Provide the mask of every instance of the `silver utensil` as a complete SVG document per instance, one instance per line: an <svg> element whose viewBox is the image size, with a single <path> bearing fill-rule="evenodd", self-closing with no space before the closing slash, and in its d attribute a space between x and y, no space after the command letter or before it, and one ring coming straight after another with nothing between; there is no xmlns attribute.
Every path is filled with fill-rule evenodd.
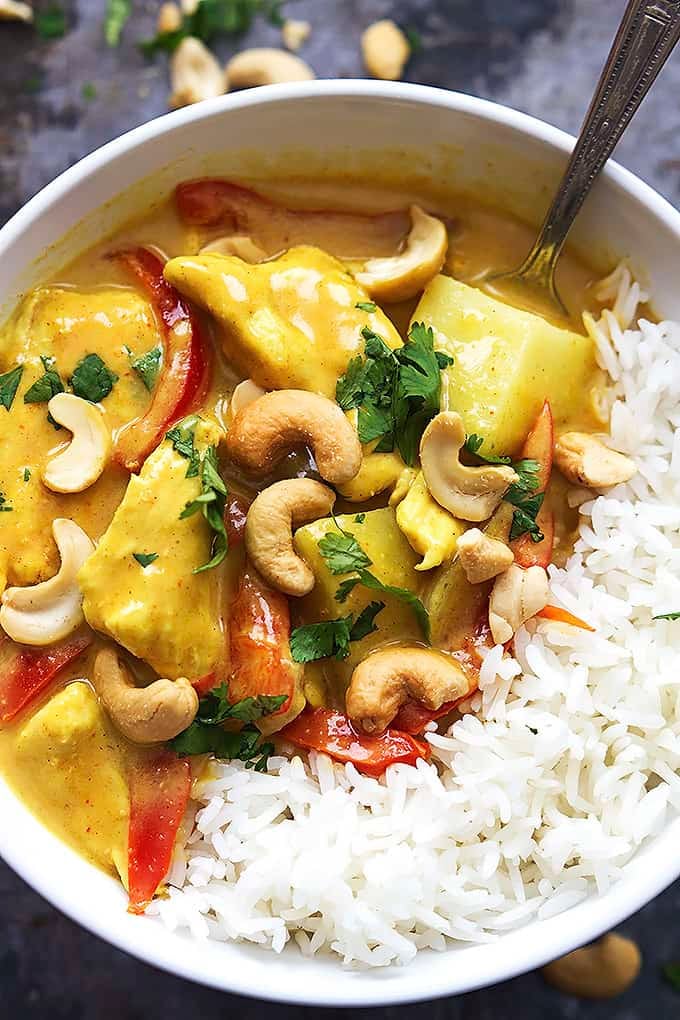
<svg viewBox="0 0 680 1020"><path fill-rule="evenodd" d="M568 316L555 284L555 267L570 229L593 184L680 37L680 0L630 0L625 12L568 164L535 243L522 264L513 271L487 276L485 281L493 292L497 283L520 297L523 291L532 304L544 304L560 316Z"/></svg>

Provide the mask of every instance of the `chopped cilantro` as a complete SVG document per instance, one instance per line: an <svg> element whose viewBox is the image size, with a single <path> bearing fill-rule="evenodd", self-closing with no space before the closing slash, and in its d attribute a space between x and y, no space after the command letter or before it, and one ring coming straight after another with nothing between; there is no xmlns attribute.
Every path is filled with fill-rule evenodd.
<svg viewBox="0 0 680 1020"><path fill-rule="evenodd" d="M422 37L418 30L412 27L405 27L403 30L405 36L409 44L410 50L412 55L419 53L423 47Z"/></svg>
<svg viewBox="0 0 680 1020"><path fill-rule="evenodd" d="M663 966L662 971L664 977L667 981L678 992L680 992L680 963L669 963Z"/></svg>
<svg viewBox="0 0 680 1020"><path fill-rule="evenodd" d="M0 376L0 403L8 412L11 408L24 371L23 366L16 366L15 368Z"/></svg>
<svg viewBox="0 0 680 1020"><path fill-rule="evenodd" d="M185 14L180 28L171 32L158 34L151 39L140 43L140 47L147 56L152 56L159 52L172 53L184 38L191 36L198 38L205 42L210 42L215 36L241 34L248 30L256 17L260 16L276 27L281 27L284 21L282 10L284 0L200 0L194 12Z"/></svg>
<svg viewBox="0 0 680 1020"><path fill-rule="evenodd" d="M675 611L657 615L652 617L653 620L668 620L672 621L680 619L680 611Z"/></svg>
<svg viewBox="0 0 680 1020"><path fill-rule="evenodd" d="M138 357L131 362L131 366L140 378L147 390L153 391L161 365L162 355L162 347L156 346Z"/></svg>
<svg viewBox="0 0 680 1020"><path fill-rule="evenodd" d="M111 393L114 385L118 380L118 376L109 369L99 355L94 353L86 355L77 365L70 381L74 393L78 396L91 402L96 403L102 400Z"/></svg>
<svg viewBox="0 0 680 1020"><path fill-rule="evenodd" d="M357 356L351 360L344 375L339 379L336 388L336 400L344 410L358 408L358 433L362 444L378 440L376 452L390 452L396 446L407 464L412 465L416 459L419 442L426 425L440 409L441 371L453 362L445 353L434 351L434 335L432 329L421 323L413 323L404 346L392 351L382 338L367 327L362 330L365 357Z"/></svg>
<svg viewBox="0 0 680 1020"><path fill-rule="evenodd" d="M354 517L354 522L358 524L362 524L365 520L367 514L363 512L358 514Z"/></svg>
<svg viewBox="0 0 680 1020"><path fill-rule="evenodd" d="M35 13L34 21L36 30L39 36L45 40L61 38L65 35L67 27L66 16L64 11L60 4L56 3L51 3L46 9Z"/></svg>
<svg viewBox="0 0 680 1020"><path fill-rule="evenodd" d="M154 562L158 557L158 553L133 553L133 558L144 568Z"/></svg>
<svg viewBox="0 0 680 1020"><path fill-rule="evenodd" d="M385 602L372 602L364 608L355 621L353 614L337 619L300 626L292 631L290 639L291 656L297 663L305 663L331 657L341 660L348 657L350 650L350 642L360 640L376 630L375 617L385 607Z"/></svg>
<svg viewBox="0 0 680 1020"><path fill-rule="evenodd" d="M26 467L25 467L23 473L23 478L24 482L28 482L29 481L31 477L31 473L30 468Z"/></svg>
<svg viewBox="0 0 680 1020"><path fill-rule="evenodd" d="M88 102L92 101L97 98L98 93L95 84L91 82L84 82L81 88L81 95L83 99Z"/></svg>
<svg viewBox="0 0 680 1020"><path fill-rule="evenodd" d="M364 311L368 313L374 313L377 309L377 305L373 302L368 301L364 302L357 302L355 306L358 309Z"/></svg>
<svg viewBox="0 0 680 1020"><path fill-rule="evenodd" d="M484 441L483 437L473 433L466 437L464 447L466 451L483 461L489 464L497 464L510 465L512 462L512 458L508 456L500 456L486 455L480 452Z"/></svg>
<svg viewBox="0 0 680 1020"><path fill-rule="evenodd" d="M12 512L14 508L11 504L8 503L4 493L0 492L0 513L5 512Z"/></svg>
<svg viewBox="0 0 680 1020"><path fill-rule="evenodd" d="M41 360L43 367L43 375L36 380L29 388L24 395L24 402L28 404L33 403L46 403L55 395L64 391L64 385L60 376L54 366L55 359L41 354Z"/></svg>
<svg viewBox="0 0 680 1020"><path fill-rule="evenodd" d="M198 476L198 456L194 444L194 432L199 420L198 416L192 415L176 425L167 432L166 437L172 443L174 450L191 462L186 477Z"/></svg>
<svg viewBox="0 0 680 1020"><path fill-rule="evenodd" d="M266 771L268 759L274 750L273 743L261 741L261 732L253 725L254 721L279 709L286 700L286 695L250 697L234 704L229 703L227 685L223 684L201 699L196 718L189 727L170 742L170 746L181 756L186 756L211 753L219 758L242 760L247 767L260 771ZM225 731L220 724L229 719L246 723L240 731Z"/></svg>
<svg viewBox="0 0 680 1020"><path fill-rule="evenodd" d="M390 595L407 605L412 611L426 639L430 641L430 625L429 614L421 600L414 593L409 590L385 584L367 570L358 570L358 576L349 578L341 582L335 595L336 601L344 603L351 592L358 584L380 593Z"/></svg>
<svg viewBox="0 0 680 1020"><path fill-rule="evenodd" d="M370 566L372 562L362 549L354 536L346 532L338 534L329 531L318 543L318 548L329 570L334 574L343 574Z"/></svg>
<svg viewBox="0 0 680 1020"><path fill-rule="evenodd" d="M125 25L132 13L132 5L131 0L107 0L107 3L104 26L104 33L107 44L111 47L116 47L119 43L122 32Z"/></svg>
<svg viewBox="0 0 680 1020"><path fill-rule="evenodd" d="M541 492L532 496L528 496L521 500L513 503L515 507L509 537L511 542L525 534L529 534L533 542L537 543L543 540L544 536L536 520L537 515L543 502L544 496Z"/></svg>
<svg viewBox="0 0 680 1020"><path fill-rule="evenodd" d="M544 494L536 491L539 485L538 475L541 465L535 460L526 458L513 462L509 456L488 456L482 453L483 437L473 433L466 437L464 448L470 453L486 463L495 464L511 465L517 476L517 481L510 485L503 498L515 507L509 537L512 541L528 533L533 541L537 543L543 540L543 534L536 520L537 515L543 503Z"/></svg>
<svg viewBox="0 0 680 1020"><path fill-rule="evenodd" d="M201 494L193 500L188 502L180 515L180 520L201 512L212 530L211 557L208 562L193 569L194 574L200 573L218 566L226 557L228 550L228 539L224 521L224 515L227 493L227 488L219 472L216 446L209 446L200 459L200 469L195 473L200 474L201 486ZM194 462L192 459L187 474L187 478Z"/></svg>

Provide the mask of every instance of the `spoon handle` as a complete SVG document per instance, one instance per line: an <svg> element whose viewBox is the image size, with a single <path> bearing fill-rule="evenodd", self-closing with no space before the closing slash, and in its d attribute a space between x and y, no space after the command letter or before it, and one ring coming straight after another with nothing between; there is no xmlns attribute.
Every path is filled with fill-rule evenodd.
<svg viewBox="0 0 680 1020"><path fill-rule="evenodd" d="M520 270L520 276L541 282L550 277L572 223L597 177L680 37L680 0L630 0L618 31L571 157L536 242Z"/></svg>

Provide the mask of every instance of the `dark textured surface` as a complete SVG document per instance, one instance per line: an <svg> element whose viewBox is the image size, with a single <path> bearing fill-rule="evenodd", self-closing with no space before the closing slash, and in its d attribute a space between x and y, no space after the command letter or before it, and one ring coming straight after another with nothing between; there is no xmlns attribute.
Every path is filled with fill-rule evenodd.
<svg viewBox="0 0 680 1020"><path fill-rule="evenodd" d="M621 11L624 0L301 0L289 6L290 16L311 18L315 31L301 54L325 77L361 75L358 42L361 29L378 17L390 16L421 33L424 46L407 69L407 79L457 89L502 101L574 131L578 126ZM148 65L135 49L134 40L151 34L157 2L134 0L135 14L119 50L109 51L100 35L104 0L66 0L70 30L64 39L49 43L37 39L31 29L0 23L0 223L60 171L100 144L164 111L168 88L164 59ZM267 1013L305 1017L321 1011L269 1006L202 989L160 973L107 946L62 917L0 863L0 1018L35 1020L187 1020L216 1020L234 1012L246 1020ZM455 999L418 1006L371 1011L386 1017L468 1020L553 1017L557 1020L676 1020L680 1015L680 996L660 979L661 964L680 956L679 882L621 928L639 941L644 957L643 973L632 990L610 1003L582 1003L553 991L535 974ZM680 54L665 71L622 144L617 157L674 201L680 200ZM224 57L246 44L278 45L278 30L260 23L244 41L218 48ZM83 83L95 85L96 99L83 99ZM370 1011L354 1010L357 1019Z"/></svg>

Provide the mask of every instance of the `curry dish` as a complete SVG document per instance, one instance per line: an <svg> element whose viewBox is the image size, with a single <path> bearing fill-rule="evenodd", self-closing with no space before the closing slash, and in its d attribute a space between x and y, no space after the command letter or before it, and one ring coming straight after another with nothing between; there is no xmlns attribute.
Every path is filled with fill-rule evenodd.
<svg viewBox="0 0 680 1020"><path fill-rule="evenodd" d="M429 757L424 729L470 709L483 647L510 643L516 630L537 613L584 625L548 603L547 566L566 560L575 527L573 488L604 488L631 477L631 463L593 437L606 423L604 382L591 341L579 328L506 303L478 286L486 270L516 264L528 246L529 230L509 216L466 199L396 207L368 214L355 183L338 188L343 209L306 210L304 182L273 199L232 181L200 180L182 183L163 207L98 245L25 298L0 333L0 591L0 769L17 793L45 824L95 864L120 876L138 913L162 887L176 834L189 805L191 781L218 757L265 770L272 751L318 750L376 777L390 765ZM562 261L560 288L576 323L590 304L591 271L567 252Z"/></svg>

